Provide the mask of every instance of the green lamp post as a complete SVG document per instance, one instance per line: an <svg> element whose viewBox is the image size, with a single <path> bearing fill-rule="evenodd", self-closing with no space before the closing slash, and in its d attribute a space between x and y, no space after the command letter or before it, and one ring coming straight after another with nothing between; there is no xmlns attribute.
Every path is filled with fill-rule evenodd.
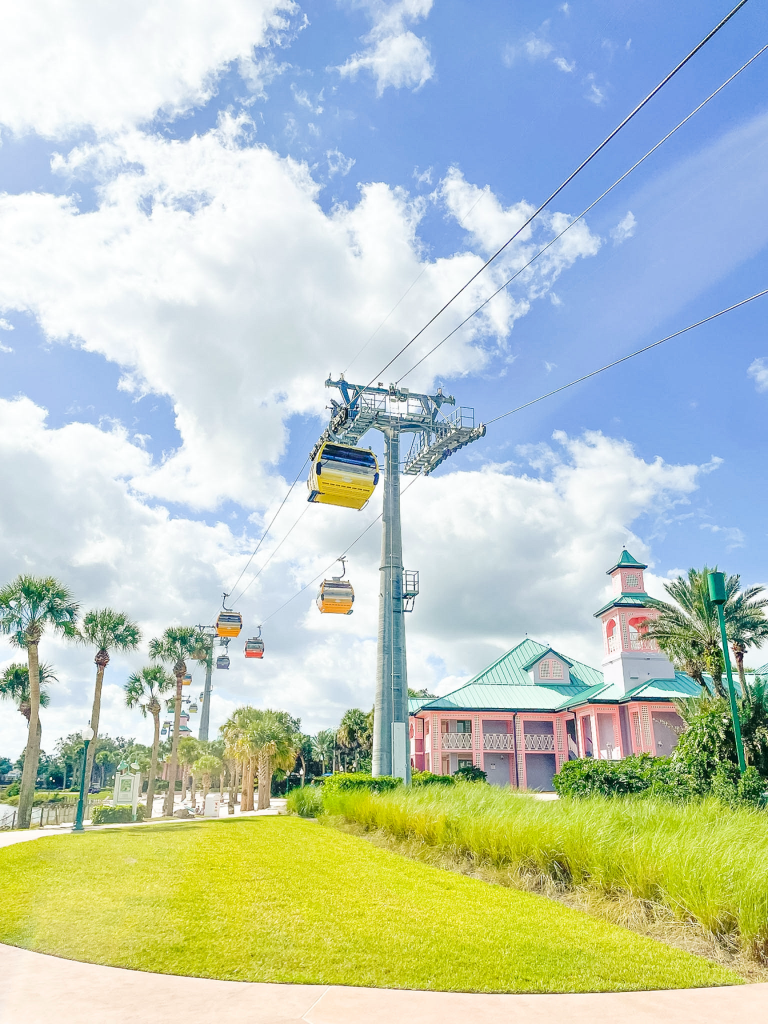
<svg viewBox="0 0 768 1024"><path fill-rule="evenodd" d="M94 736L93 730L89 726L81 730L81 736L84 741L81 774L79 798L76 813L76 818L73 832L83 832L84 806L85 802L87 754L89 745Z"/></svg>
<svg viewBox="0 0 768 1024"><path fill-rule="evenodd" d="M744 773L746 768L738 709L736 699L728 647L723 606L727 600L726 595L725 574L721 572L710 572L708 576L708 587L710 601L716 606L718 615L728 687L738 760L740 772Z"/></svg>

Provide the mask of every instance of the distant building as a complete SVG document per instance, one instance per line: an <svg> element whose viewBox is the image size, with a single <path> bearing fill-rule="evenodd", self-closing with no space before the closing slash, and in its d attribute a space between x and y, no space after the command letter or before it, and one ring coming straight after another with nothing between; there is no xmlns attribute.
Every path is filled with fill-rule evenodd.
<svg viewBox="0 0 768 1024"><path fill-rule="evenodd" d="M673 704L676 698L701 695L701 687L688 675L678 672L656 643L645 636L646 624L660 614L649 606L642 572L647 568L624 549L617 563L606 573L613 579L613 597L595 616L601 621L604 649L602 672L527 638L460 688L443 697L410 700L410 736L412 768L450 775L465 763L484 769L491 784L526 789L553 790L552 778L566 760L582 757L615 760L633 753L670 754L684 725Z"/></svg>

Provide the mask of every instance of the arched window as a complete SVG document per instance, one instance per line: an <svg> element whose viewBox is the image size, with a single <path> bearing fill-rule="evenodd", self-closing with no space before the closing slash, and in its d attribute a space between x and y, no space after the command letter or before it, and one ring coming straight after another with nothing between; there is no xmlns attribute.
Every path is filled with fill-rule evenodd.
<svg viewBox="0 0 768 1024"><path fill-rule="evenodd" d="M645 635L647 631L648 623L648 618L644 616L634 617L629 620L629 636L631 649L646 649L649 645L650 641L646 639Z"/></svg>
<svg viewBox="0 0 768 1024"><path fill-rule="evenodd" d="M606 624L606 640L609 653L615 651L618 647L618 639L616 635L616 630L617 624L615 619L611 618Z"/></svg>

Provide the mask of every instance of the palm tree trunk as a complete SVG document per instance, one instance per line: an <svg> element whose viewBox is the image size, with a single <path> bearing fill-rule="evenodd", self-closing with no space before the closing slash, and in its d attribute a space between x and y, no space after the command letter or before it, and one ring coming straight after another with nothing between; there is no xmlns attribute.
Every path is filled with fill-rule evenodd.
<svg viewBox="0 0 768 1024"><path fill-rule="evenodd" d="M176 696L174 704L174 726L172 743L171 758L169 766L169 787L164 806L164 814L172 817L175 794L175 787L178 765L178 752L183 676L186 666L184 666L184 670L180 673L176 673Z"/></svg>
<svg viewBox="0 0 768 1024"><path fill-rule="evenodd" d="M181 793L180 797L181 803L184 803L187 795L188 775L188 767L185 763L180 766L181 786Z"/></svg>
<svg viewBox="0 0 768 1024"><path fill-rule="evenodd" d="M94 735L93 740L90 744L87 752L85 793L88 794L91 783L94 760L98 737L98 730L100 714L101 697L104 671L109 659L105 651L98 651L96 658L97 669L90 727Z"/></svg>
<svg viewBox="0 0 768 1024"><path fill-rule="evenodd" d="M748 686L744 669L744 656L745 652L742 648L733 647L742 694L742 698L749 700L751 695Z"/></svg>
<svg viewBox="0 0 768 1024"><path fill-rule="evenodd" d="M30 828L41 743L41 727L39 717L40 698L38 640L27 637L27 646L30 699L30 711L28 735L19 794L18 817L18 827L22 829Z"/></svg>
<svg viewBox="0 0 768 1024"><path fill-rule="evenodd" d="M245 758L242 763L241 774L241 786L240 807L241 813L249 809L247 796L248 788L248 763Z"/></svg>
<svg viewBox="0 0 768 1024"><path fill-rule="evenodd" d="M147 817L151 819L152 815L157 771L159 742L160 736L160 709L152 711L154 722L154 733L147 792L146 811Z"/></svg>
<svg viewBox="0 0 768 1024"><path fill-rule="evenodd" d="M268 754L260 753L258 760L258 802L257 806L259 810L268 809L271 805L271 782L272 778L271 759Z"/></svg>

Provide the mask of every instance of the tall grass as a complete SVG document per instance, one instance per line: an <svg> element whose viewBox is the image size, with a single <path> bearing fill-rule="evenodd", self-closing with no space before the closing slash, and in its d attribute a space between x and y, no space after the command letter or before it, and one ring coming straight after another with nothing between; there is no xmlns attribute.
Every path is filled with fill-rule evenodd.
<svg viewBox="0 0 768 1024"><path fill-rule="evenodd" d="M768 813L743 807L733 810L714 799L676 804L657 799L625 797L543 802L508 791L477 785L461 785L450 788L399 789L382 795L359 792L336 792L323 795L325 812L402 839L419 840L428 845L487 864L525 874L545 875L564 887L584 887L609 897L629 896L667 908L680 921L695 922L712 935L754 957L764 960L768 953Z"/></svg>
<svg viewBox="0 0 768 1024"><path fill-rule="evenodd" d="M296 788L290 791L287 796L287 809L291 812L300 816L314 818L321 813L323 808L321 792L318 788L306 786Z"/></svg>

